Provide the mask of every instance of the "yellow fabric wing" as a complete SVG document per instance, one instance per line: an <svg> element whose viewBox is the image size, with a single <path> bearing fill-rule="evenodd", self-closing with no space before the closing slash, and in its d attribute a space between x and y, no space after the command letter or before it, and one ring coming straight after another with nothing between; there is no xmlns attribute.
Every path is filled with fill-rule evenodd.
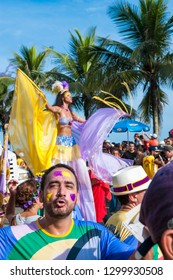
<svg viewBox="0 0 173 280"><path fill-rule="evenodd" d="M16 77L15 88L12 104L9 126L9 138L12 146L17 155L24 154L23 157L28 166L34 175L37 173L50 167L51 165L52 152L55 146L57 133L57 128L55 115L49 111L45 110L44 109L47 102L42 92L34 83L28 76L19 69L17 69L17 73Z"/></svg>

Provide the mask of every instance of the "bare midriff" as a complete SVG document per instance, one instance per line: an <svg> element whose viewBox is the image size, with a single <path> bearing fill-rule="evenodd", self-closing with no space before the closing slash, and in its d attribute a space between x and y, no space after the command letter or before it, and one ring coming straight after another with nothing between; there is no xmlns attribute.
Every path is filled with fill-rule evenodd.
<svg viewBox="0 0 173 280"><path fill-rule="evenodd" d="M60 126L59 124L58 129L58 135L71 136L72 136L71 125L66 125Z"/></svg>

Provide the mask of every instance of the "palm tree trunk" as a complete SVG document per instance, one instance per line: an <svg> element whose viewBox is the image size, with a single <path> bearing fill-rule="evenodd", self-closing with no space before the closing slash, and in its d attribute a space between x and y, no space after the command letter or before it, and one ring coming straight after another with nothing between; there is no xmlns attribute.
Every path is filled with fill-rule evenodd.
<svg viewBox="0 0 173 280"><path fill-rule="evenodd" d="M157 106L155 106L153 114L153 128L154 134L155 132L158 136L159 132L159 120Z"/></svg>
<svg viewBox="0 0 173 280"><path fill-rule="evenodd" d="M89 101L86 95L83 95L83 99L84 103L83 108L84 106L84 114L86 119L88 119L89 115L89 108L88 107Z"/></svg>
<svg viewBox="0 0 173 280"><path fill-rule="evenodd" d="M159 114L158 116L159 112L158 107L159 105L158 90L157 91L158 88L156 80L155 80L153 76L152 78L153 78L151 82L151 86L152 100L152 107L153 123L153 132L157 134L158 136L159 132Z"/></svg>

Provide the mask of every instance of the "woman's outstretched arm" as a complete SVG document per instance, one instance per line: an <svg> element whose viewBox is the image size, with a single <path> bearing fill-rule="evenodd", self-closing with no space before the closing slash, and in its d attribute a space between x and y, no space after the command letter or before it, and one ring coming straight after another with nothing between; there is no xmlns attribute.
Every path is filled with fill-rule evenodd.
<svg viewBox="0 0 173 280"><path fill-rule="evenodd" d="M79 117L76 113L72 112L72 114L73 120L77 121L81 123L85 123L87 121L83 118Z"/></svg>

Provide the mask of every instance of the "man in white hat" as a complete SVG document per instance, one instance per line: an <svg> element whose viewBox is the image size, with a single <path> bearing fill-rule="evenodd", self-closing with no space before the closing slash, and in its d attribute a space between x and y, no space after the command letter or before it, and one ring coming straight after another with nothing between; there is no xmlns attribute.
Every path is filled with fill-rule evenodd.
<svg viewBox="0 0 173 280"><path fill-rule="evenodd" d="M143 132L143 135L145 142L148 142L149 147L154 146L158 146L159 145L158 138L157 134L156 133L148 135L148 134ZM144 137L146 136L149 140L148 140Z"/></svg>
<svg viewBox="0 0 173 280"><path fill-rule="evenodd" d="M147 174L144 170L142 166L132 166L123 169L117 172L113 177L113 189L112 194L116 195L119 200L121 204L121 209L112 215L107 221L105 226L117 237L122 241L126 243L136 249L138 244L138 240L132 235L132 233L127 230L124 225L124 222L128 219L129 211L141 203L146 190L148 187L151 181ZM134 218L134 220L139 213L139 209Z"/></svg>

